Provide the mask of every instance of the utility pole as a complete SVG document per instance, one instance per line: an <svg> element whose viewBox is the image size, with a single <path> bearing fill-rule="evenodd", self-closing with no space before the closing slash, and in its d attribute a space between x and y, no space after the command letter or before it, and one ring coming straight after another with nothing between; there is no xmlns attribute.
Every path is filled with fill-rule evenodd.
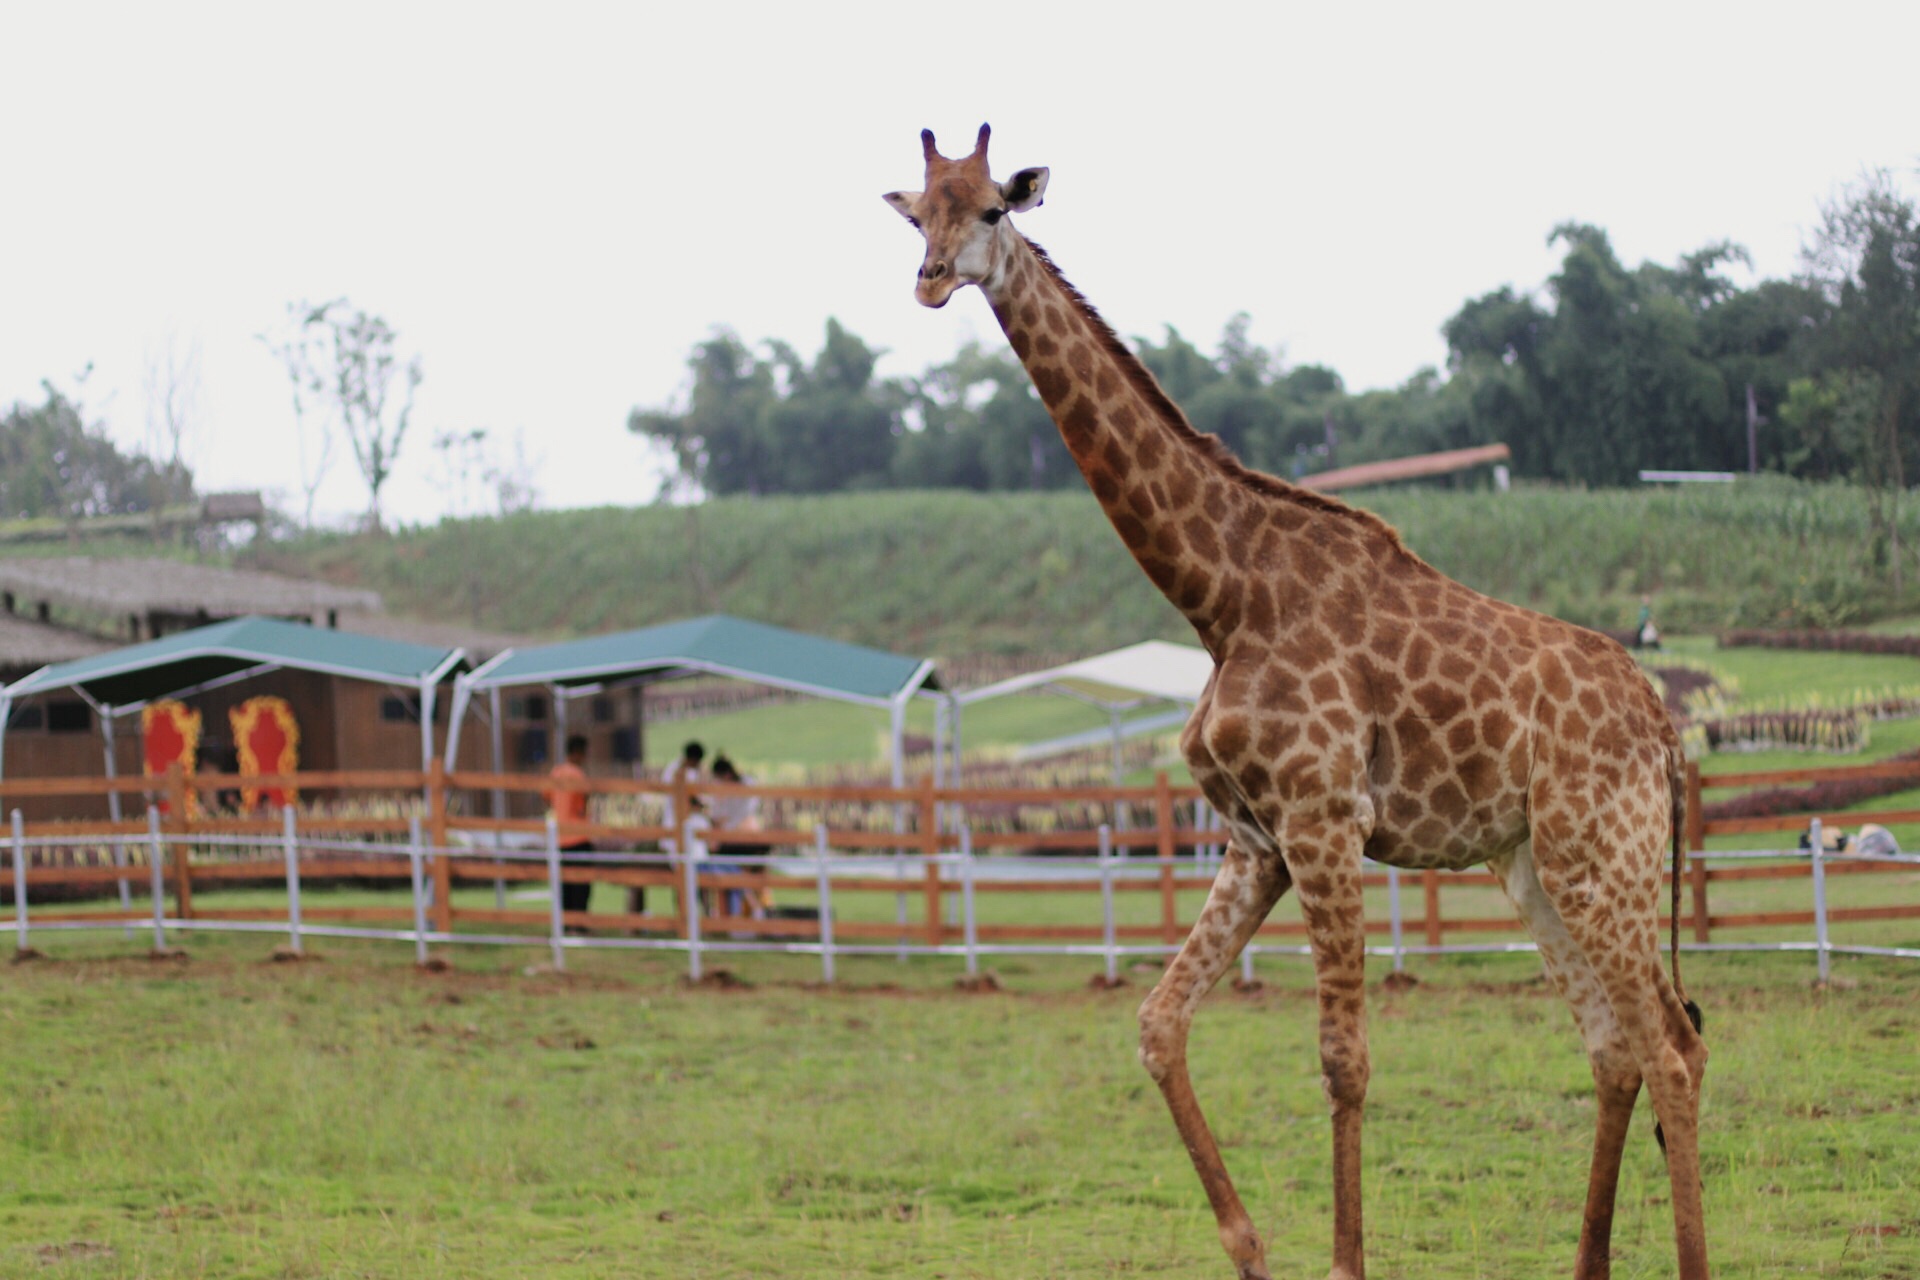
<svg viewBox="0 0 1920 1280"><path fill-rule="evenodd" d="M1757 427L1769 421L1758 413L1754 389L1751 383L1745 385L1745 413L1749 474L1757 474L1758 468L1757 445Z"/></svg>

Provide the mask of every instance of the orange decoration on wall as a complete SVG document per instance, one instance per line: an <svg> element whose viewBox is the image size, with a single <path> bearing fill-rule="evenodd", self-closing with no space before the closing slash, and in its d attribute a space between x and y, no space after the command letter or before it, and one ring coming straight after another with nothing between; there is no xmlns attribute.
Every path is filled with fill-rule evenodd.
<svg viewBox="0 0 1920 1280"><path fill-rule="evenodd" d="M141 719L143 740L143 773L149 777L163 776L177 764L185 774L191 775L195 770L202 725L202 713L175 700L161 700L142 707ZM167 812L171 804L164 798L158 801L161 812ZM189 792L189 804L194 793Z"/></svg>
<svg viewBox="0 0 1920 1280"><path fill-rule="evenodd" d="M256 696L230 710L229 717L242 776L280 775L296 773L298 766L299 728L292 709L285 699L273 696ZM263 796L274 804L284 806L297 801L297 787L242 787L243 806L250 810L258 805Z"/></svg>

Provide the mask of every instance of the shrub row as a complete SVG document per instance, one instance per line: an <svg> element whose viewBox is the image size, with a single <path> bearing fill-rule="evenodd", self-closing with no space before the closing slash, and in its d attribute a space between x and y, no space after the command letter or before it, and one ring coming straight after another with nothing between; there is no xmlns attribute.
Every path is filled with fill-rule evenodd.
<svg viewBox="0 0 1920 1280"><path fill-rule="evenodd" d="M1855 752L1865 747L1867 718L1854 709L1835 710L1814 710L1758 712L1697 721L1710 750L1723 750L1738 746L1767 746L1804 748L1834 752Z"/></svg>
<svg viewBox="0 0 1920 1280"><path fill-rule="evenodd" d="M1846 630L1801 630L1771 631L1751 629L1739 629L1721 633L1718 643L1723 647L1752 647L1799 650L1835 651L1920 657L1920 635L1905 635Z"/></svg>
<svg viewBox="0 0 1920 1280"><path fill-rule="evenodd" d="M1831 812L1886 795L1912 789L1920 778L1909 777L1848 779L1815 783L1802 786L1759 789L1720 801L1703 803L1702 816L1708 820L1731 818L1774 817L1793 814ZM1920 748L1890 757L1882 763L1920 762Z"/></svg>

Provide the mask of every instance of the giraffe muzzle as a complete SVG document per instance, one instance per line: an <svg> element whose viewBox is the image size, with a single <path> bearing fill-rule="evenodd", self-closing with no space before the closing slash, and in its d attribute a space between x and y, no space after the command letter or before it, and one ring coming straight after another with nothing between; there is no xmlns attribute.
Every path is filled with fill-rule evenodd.
<svg viewBox="0 0 1920 1280"><path fill-rule="evenodd" d="M938 308L944 306L961 282L945 260L930 260L919 269L915 292L916 300L927 307Z"/></svg>

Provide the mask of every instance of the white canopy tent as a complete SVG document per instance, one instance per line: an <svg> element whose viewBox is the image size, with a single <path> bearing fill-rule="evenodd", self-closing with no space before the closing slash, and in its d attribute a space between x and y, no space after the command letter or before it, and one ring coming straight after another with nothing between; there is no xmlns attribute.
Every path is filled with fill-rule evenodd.
<svg viewBox="0 0 1920 1280"><path fill-rule="evenodd" d="M1214 671L1213 657L1200 647L1153 640L1012 678L955 695L951 731L954 780L958 784L962 709L970 704L1018 693L1045 692L1068 697L1108 713L1115 782L1121 775L1121 744L1125 736L1125 714L1156 702L1167 702L1188 710L1199 700Z"/></svg>

